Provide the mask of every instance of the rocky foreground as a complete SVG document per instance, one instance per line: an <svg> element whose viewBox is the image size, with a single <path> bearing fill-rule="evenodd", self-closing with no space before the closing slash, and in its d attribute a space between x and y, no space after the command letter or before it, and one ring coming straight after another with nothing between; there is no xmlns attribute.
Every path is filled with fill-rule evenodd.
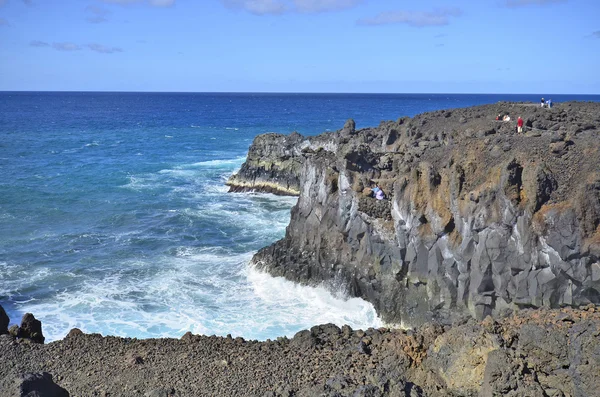
<svg viewBox="0 0 600 397"><path fill-rule="evenodd" d="M481 320L488 315L497 318L523 308L556 308L600 303L600 103L573 103L547 109L527 103L505 103L433 112L382 123L377 127L358 130L350 119L342 130L317 136L266 134L256 138L240 171L228 181L232 191L260 191L299 195L285 238L259 251L252 261L266 272L305 284L329 284L370 301L385 321L413 327L433 320L448 324L466 315ZM367 196L372 183L377 183L387 195L387 200L379 201ZM516 133L516 117L524 117L525 133ZM495 121L506 114L513 119L509 122Z"/></svg>
<svg viewBox="0 0 600 397"><path fill-rule="evenodd" d="M40 345L25 337L17 338L9 334L0 335L0 396L141 396L156 397L179 396L304 396L308 397L373 396L513 396L532 397L563 396L600 397L600 310L590 306L582 309L528 310L496 321L488 317L482 323L472 319L450 326L428 324L411 331L392 329L353 330L346 326L322 325L298 333L291 339L261 342L211 336L184 335L181 339L154 339L142 340L85 334L75 329L63 340Z"/></svg>

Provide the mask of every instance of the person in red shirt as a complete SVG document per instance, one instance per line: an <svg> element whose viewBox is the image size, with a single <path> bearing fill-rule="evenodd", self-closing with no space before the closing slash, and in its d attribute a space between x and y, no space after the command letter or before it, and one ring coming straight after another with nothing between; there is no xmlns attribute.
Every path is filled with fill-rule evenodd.
<svg viewBox="0 0 600 397"><path fill-rule="evenodd" d="M518 133L522 133L523 131L523 120L519 115L517 123L517 131Z"/></svg>

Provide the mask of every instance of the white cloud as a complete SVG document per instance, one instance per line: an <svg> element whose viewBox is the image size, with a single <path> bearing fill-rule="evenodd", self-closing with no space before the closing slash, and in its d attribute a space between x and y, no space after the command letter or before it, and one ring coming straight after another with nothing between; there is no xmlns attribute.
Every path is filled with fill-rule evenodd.
<svg viewBox="0 0 600 397"><path fill-rule="evenodd" d="M38 40L34 40L29 43L30 46L35 47L51 47L56 50L61 51L78 51L83 49L80 45L70 42L55 42L51 44L43 41ZM92 43L85 46L90 50L100 53L106 54L110 54L119 52L123 52L123 49L118 47L111 47L96 43Z"/></svg>
<svg viewBox="0 0 600 397"><path fill-rule="evenodd" d="M365 0L220 0L224 5L230 8L239 9L249 12L256 15L268 15L266 14L277 15L293 12L302 13L316 13L336 11L352 8Z"/></svg>
<svg viewBox="0 0 600 397"><path fill-rule="evenodd" d="M380 13L374 17L361 19L356 23L363 25L375 26L379 25L396 24L406 24L415 27L440 26L447 25L451 17L456 17L462 15L462 10L455 8L451 8L447 9L440 9L429 12L419 11L392 11Z"/></svg>
<svg viewBox="0 0 600 397"><path fill-rule="evenodd" d="M163 7L169 7L175 4L175 0L149 0L149 2L152 6Z"/></svg>
<svg viewBox="0 0 600 397"><path fill-rule="evenodd" d="M47 47L51 45L49 43L37 40L34 40L30 42L30 46L37 47Z"/></svg>
<svg viewBox="0 0 600 397"><path fill-rule="evenodd" d="M34 0L22 0L23 3L29 6L32 6L34 4L33 1ZM9 1L7 0L0 0L0 7L4 5Z"/></svg>
<svg viewBox="0 0 600 397"><path fill-rule="evenodd" d="M111 14L111 12L105 8L93 5L88 5L85 10L89 15L86 20L91 23L102 23L108 21L107 16Z"/></svg>
<svg viewBox="0 0 600 397"><path fill-rule="evenodd" d="M58 43L56 42L52 44L53 48L59 51L77 51L81 49L81 47L71 42L62 42Z"/></svg>
<svg viewBox="0 0 600 397"><path fill-rule="evenodd" d="M511 7L519 7L533 5L547 5L557 3L562 3L568 1L566 0L506 0L506 6Z"/></svg>
<svg viewBox="0 0 600 397"><path fill-rule="evenodd" d="M108 19L102 16L91 16L86 18L86 19L89 23L93 23L96 24L101 23L108 22Z"/></svg>
<svg viewBox="0 0 600 397"><path fill-rule="evenodd" d="M91 50L100 53L110 54L118 52L122 52L124 51L120 48L116 47L110 47L95 43L93 43L86 46Z"/></svg>
<svg viewBox="0 0 600 397"><path fill-rule="evenodd" d="M226 7L237 9L242 9L256 15L274 14L275 15L282 14L288 11L288 6L281 0L221 0Z"/></svg>
<svg viewBox="0 0 600 397"><path fill-rule="evenodd" d="M142 3L147 4L151 6L158 7L169 7L175 5L175 0L99 0L99 1L110 4L116 4L125 5L138 3Z"/></svg>
<svg viewBox="0 0 600 397"><path fill-rule="evenodd" d="M294 4L296 8L299 12L311 13L315 13L333 11L338 11L351 8L357 5L363 1L361 0L293 0Z"/></svg>

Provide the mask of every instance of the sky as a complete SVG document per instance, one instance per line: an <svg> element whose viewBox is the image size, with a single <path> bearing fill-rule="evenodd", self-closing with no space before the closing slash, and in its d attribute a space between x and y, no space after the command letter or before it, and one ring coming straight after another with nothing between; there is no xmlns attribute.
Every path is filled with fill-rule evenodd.
<svg viewBox="0 0 600 397"><path fill-rule="evenodd" d="M419 1L381 0L0 0L0 91L156 91L179 92L362 92L385 93L517 93L600 94L600 0L423 0Z"/></svg>

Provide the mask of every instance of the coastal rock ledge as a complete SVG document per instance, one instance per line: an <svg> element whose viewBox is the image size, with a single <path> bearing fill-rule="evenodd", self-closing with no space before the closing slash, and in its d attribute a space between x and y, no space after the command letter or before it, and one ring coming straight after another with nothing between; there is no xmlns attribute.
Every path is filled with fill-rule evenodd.
<svg viewBox="0 0 600 397"><path fill-rule="evenodd" d="M524 310L502 319L468 320L452 325L426 324L413 330L390 329L386 328L359 330L327 324L299 332L291 339L283 337L262 342L245 340L240 338L192 335L189 331L179 339L135 339L89 334L73 328L63 340L45 344L31 343L9 335L0 335L0 396L41 397L93 396L110 397L201 397L205 396L300 397L444 397L452 396L479 397L591 397L600 396L600 310L590 305L582 308Z"/></svg>
<svg viewBox="0 0 600 397"><path fill-rule="evenodd" d="M378 127L356 130L350 119L341 130L316 136L266 134L257 137L250 148L245 165L227 182L232 191L260 191L299 196L283 239L255 254L253 264L271 274L309 285L325 284L371 302L385 322L412 327L431 321L447 323L464 318L504 317L516 309L572 307L600 303L600 104L572 102L546 109L526 103L500 103L469 108L438 111L381 123ZM386 192L387 200L377 201L366 194L374 181ZM516 116L522 116L526 124L523 134L516 131ZM497 114L510 114L511 122L495 121Z"/></svg>

